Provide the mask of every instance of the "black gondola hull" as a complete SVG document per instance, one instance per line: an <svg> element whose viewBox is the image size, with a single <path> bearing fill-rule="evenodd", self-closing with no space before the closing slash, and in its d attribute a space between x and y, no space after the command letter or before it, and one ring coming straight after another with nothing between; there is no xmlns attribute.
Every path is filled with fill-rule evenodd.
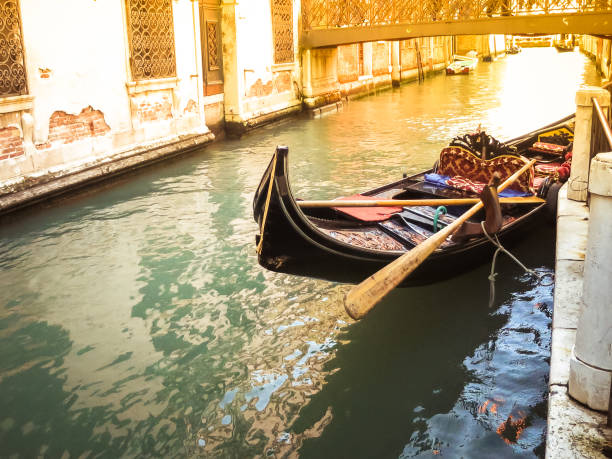
<svg viewBox="0 0 612 459"><path fill-rule="evenodd" d="M287 162L288 148L279 146L263 177L253 202L254 216L260 227L260 233L257 237L258 245L263 232L263 240L258 256L259 264L272 271L347 283L359 283L406 252L372 250L343 243L332 238L317 228L297 204L291 192L288 180ZM438 249L407 277L401 286L409 286L426 284L449 278L490 261L495 248L486 238L482 237L445 249ZM533 226L539 223L544 205L540 204L525 212L520 218L505 226L498 235L502 243L509 246ZM385 187L398 186L412 178L407 178ZM266 224L262 229L264 215Z"/></svg>

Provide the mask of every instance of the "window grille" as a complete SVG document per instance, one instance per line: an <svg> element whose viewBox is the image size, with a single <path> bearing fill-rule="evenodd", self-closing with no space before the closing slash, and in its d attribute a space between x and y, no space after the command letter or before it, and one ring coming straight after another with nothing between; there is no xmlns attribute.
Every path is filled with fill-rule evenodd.
<svg viewBox="0 0 612 459"><path fill-rule="evenodd" d="M173 25L172 0L127 0L127 7L128 25L130 48L130 63L133 81L172 77L176 76L175 46Z"/></svg>
<svg viewBox="0 0 612 459"><path fill-rule="evenodd" d="M18 0L0 0L0 97L16 96L27 94L27 85L25 69L20 17Z"/></svg>
<svg viewBox="0 0 612 459"><path fill-rule="evenodd" d="M290 63L294 61L293 25L293 9L292 0L271 0L272 22L274 46L274 60L275 64Z"/></svg>
<svg viewBox="0 0 612 459"><path fill-rule="evenodd" d="M207 34L207 42L208 64L208 70L218 70L220 66L218 48L218 22L208 21L206 22Z"/></svg>

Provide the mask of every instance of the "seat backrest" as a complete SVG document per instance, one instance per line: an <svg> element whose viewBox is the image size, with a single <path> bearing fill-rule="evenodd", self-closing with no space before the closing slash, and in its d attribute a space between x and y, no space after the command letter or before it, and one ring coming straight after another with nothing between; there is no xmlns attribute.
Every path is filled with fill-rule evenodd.
<svg viewBox="0 0 612 459"><path fill-rule="evenodd" d="M454 177L458 176L466 178L472 181L486 184L490 181L494 173L497 172L501 175L502 182L525 165L525 161L521 158L516 156L506 155L501 155L489 160L483 160L464 148L456 146L445 147L441 152L438 167L436 172L439 174ZM527 193L533 193L533 181L534 173L533 168L530 168L529 173L523 174L508 188Z"/></svg>

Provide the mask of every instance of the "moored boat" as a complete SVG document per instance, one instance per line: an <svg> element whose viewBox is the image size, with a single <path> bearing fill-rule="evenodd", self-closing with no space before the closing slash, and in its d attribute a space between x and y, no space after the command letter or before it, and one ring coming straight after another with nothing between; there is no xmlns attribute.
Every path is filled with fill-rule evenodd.
<svg viewBox="0 0 612 459"><path fill-rule="evenodd" d="M464 74L468 74L475 69L478 61L477 57L454 55L454 61L446 67L446 74L449 75Z"/></svg>
<svg viewBox="0 0 612 459"><path fill-rule="evenodd" d="M553 42L553 44L554 48L555 47L558 52L573 52L575 47L570 42L564 41L557 41Z"/></svg>
<svg viewBox="0 0 612 459"><path fill-rule="evenodd" d="M553 41L553 45L558 52L570 52L574 51L575 45L575 40L573 36L566 34L559 34Z"/></svg>
<svg viewBox="0 0 612 459"><path fill-rule="evenodd" d="M420 244L441 228L451 224L474 202L478 202L479 193L495 171L505 179L525 164L525 158L536 158L536 166L500 195L502 222L498 234L504 245L543 221L546 213L556 202L556 191L569 172L567 161L573 137L572 116L502 144L484 133L479 132L454 139L441 153L439 159L431 170L425 171L353 196L344 197L322 206L296 199L291 189L288 176L288 147L278 147L264 174L254 197L253 210L260 233L256 238L259 263L268 270L344 282L359 282ZM404 286L434 282L457 274L488 259L495 248L484 234L476 233L455 237L446 239L404 282ZM484 219L485 212L481 211L468 221L475 227ZM355 201L368 201L357 208ZM456 199L470 199L454 205ZM344 207L344 201L350 201L351 207ZM445 204L446 213L439 207Z"/></svg>

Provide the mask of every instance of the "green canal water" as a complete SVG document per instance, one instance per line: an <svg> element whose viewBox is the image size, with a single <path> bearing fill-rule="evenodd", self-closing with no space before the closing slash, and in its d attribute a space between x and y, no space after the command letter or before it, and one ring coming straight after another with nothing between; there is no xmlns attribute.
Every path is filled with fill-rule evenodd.
<svg viewBox="0 0 612 459"><path fill-rule="evenodd" d="M289 145L292 186L301 199L324 199L358 192L431 166L440 150L452 137L481 126L499 139L507 139L565 116L574 110L574 92L580 83L600 83L590 61L578 52L559 54L554 49L528 49L492 63L480 63L474 75L449 77L442 75L347 103L342 111L318 119L298 118L263 128L238 140L227 140L68 197L4 218L0 228L0 457L350 457L541 457L545 435L553 286L539 285L505 257L498 259L495 304L489 309L488 264L434 285L393 291L365 320L355 323L345 316L341 299L350 286L268 272L257 265L254 242L257 227L252 218L252 196L277 143ZM512 250L528 266L548 273L554 269L554 231L540 227ZM511 415L514 425L501 426Z"/></svg>

